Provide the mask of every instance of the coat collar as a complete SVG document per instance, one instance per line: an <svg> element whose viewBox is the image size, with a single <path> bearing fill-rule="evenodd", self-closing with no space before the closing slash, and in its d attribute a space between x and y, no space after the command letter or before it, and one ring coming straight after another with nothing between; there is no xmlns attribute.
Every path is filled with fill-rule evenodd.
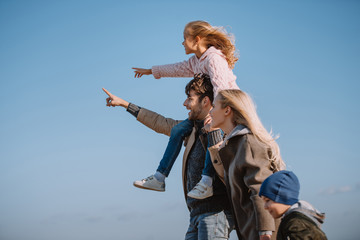
<svg viewBox="0 0 360 240"><path fill-rule="evenodd" d="M251 133L251 132L246 126L239 124L225 137L223 142L220 146L220 148L223 148L227 143L230 139L236 136L243 135Z"/></svg>

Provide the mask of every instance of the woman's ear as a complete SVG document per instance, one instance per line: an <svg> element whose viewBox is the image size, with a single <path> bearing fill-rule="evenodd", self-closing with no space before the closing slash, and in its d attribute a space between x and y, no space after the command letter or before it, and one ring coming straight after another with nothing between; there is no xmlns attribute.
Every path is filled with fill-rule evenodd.
<svg viewBox="0 0 360 240"><path fill-rule="evenodd" d="M225 115L230 115L232 111L232 110L230 106L226 106L228 107L225 107Z"/></svg>

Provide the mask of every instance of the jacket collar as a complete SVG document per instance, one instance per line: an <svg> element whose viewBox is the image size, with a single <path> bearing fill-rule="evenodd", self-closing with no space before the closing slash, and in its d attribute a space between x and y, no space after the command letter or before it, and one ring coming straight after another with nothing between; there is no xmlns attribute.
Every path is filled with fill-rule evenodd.
<svg viewBox="0 0 360 240"><path fill-rule="evenodd" d="M201 130L204 126L204 120L194 120L194 127L196 128L196 132L197 131Z"/></svg>
<svg viewBox="0 0 360 240"><path fill-rule="evenodd" d="M284 217L294 211L302 213L307 216L315 222L318 226L319 227L321 227L321 225L324 221L325 217L325 214L316 209L309 203L305 201L301 200L291 206L285 213L283 216Z"/></svg>
<svg viewBox="0 0 360 240"><path fill-rule="evenodd" d="M223 142L220 146L220 148L223 148L227 143L230 139L236 136L243 135L251 133L251 132L246 126L239 124L225 137Z"/></svg>

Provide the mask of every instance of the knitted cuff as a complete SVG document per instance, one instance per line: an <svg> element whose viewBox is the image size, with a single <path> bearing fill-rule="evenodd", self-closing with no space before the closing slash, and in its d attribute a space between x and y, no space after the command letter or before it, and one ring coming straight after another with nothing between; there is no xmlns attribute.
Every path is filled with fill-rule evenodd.
<svg viewBox="0 0 360 240"><path fill-rule="evenodd" d="M159 66L152 66L152 75L153 75L155 79L160 79L161 77L160 73Z"/></svg>
<svg viewBox="0 0 360 240"><path fill-rule="evenodd" d="M209 147L213 146L220 142L222 140L222 136L221 131L222 130L219 129L209 132L207 136L208 136L208 141Z"/></svg>
<svg viewBox="0 0 360 240"><path fill-rule="evenodd" d="M138 106L134 104L131 103L130 102L126 111L133 115L136 119L137 117L139 112L141 108L141 107Z"/></svg>

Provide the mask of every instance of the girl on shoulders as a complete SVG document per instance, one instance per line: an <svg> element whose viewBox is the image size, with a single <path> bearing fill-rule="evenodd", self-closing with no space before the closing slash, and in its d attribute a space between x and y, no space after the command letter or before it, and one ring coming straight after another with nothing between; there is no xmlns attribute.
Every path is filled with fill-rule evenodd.
<svg viewBox="0 0 360 240"><path fill-rule="evenodd" d="M195 54L187 60L178 63L156 66L154 66L150 69L134 68L136 78L151 74L157 79L164 77L193 77L197 74L208 74L214 89L214 97L220 90L227 89L240 89L236 83L236 78L232 70L238 58L236 57L233 37L226 32L222 27L215 27L204 21L194 21L188 23L185 27L183 32L184 38L183 44L186 54ZM165 191L165 179L169 174L174 163L180 151L184 138L189 135L193 127L193 121L186 119L172 129L168 144L164 154L155 173L147 178L134 182L134 186L141 188L158 191ZM215 172L208 154L207 153L201 181L188 194L189 198L204 199L213 195L212 186L212 182Z"/></svg>

